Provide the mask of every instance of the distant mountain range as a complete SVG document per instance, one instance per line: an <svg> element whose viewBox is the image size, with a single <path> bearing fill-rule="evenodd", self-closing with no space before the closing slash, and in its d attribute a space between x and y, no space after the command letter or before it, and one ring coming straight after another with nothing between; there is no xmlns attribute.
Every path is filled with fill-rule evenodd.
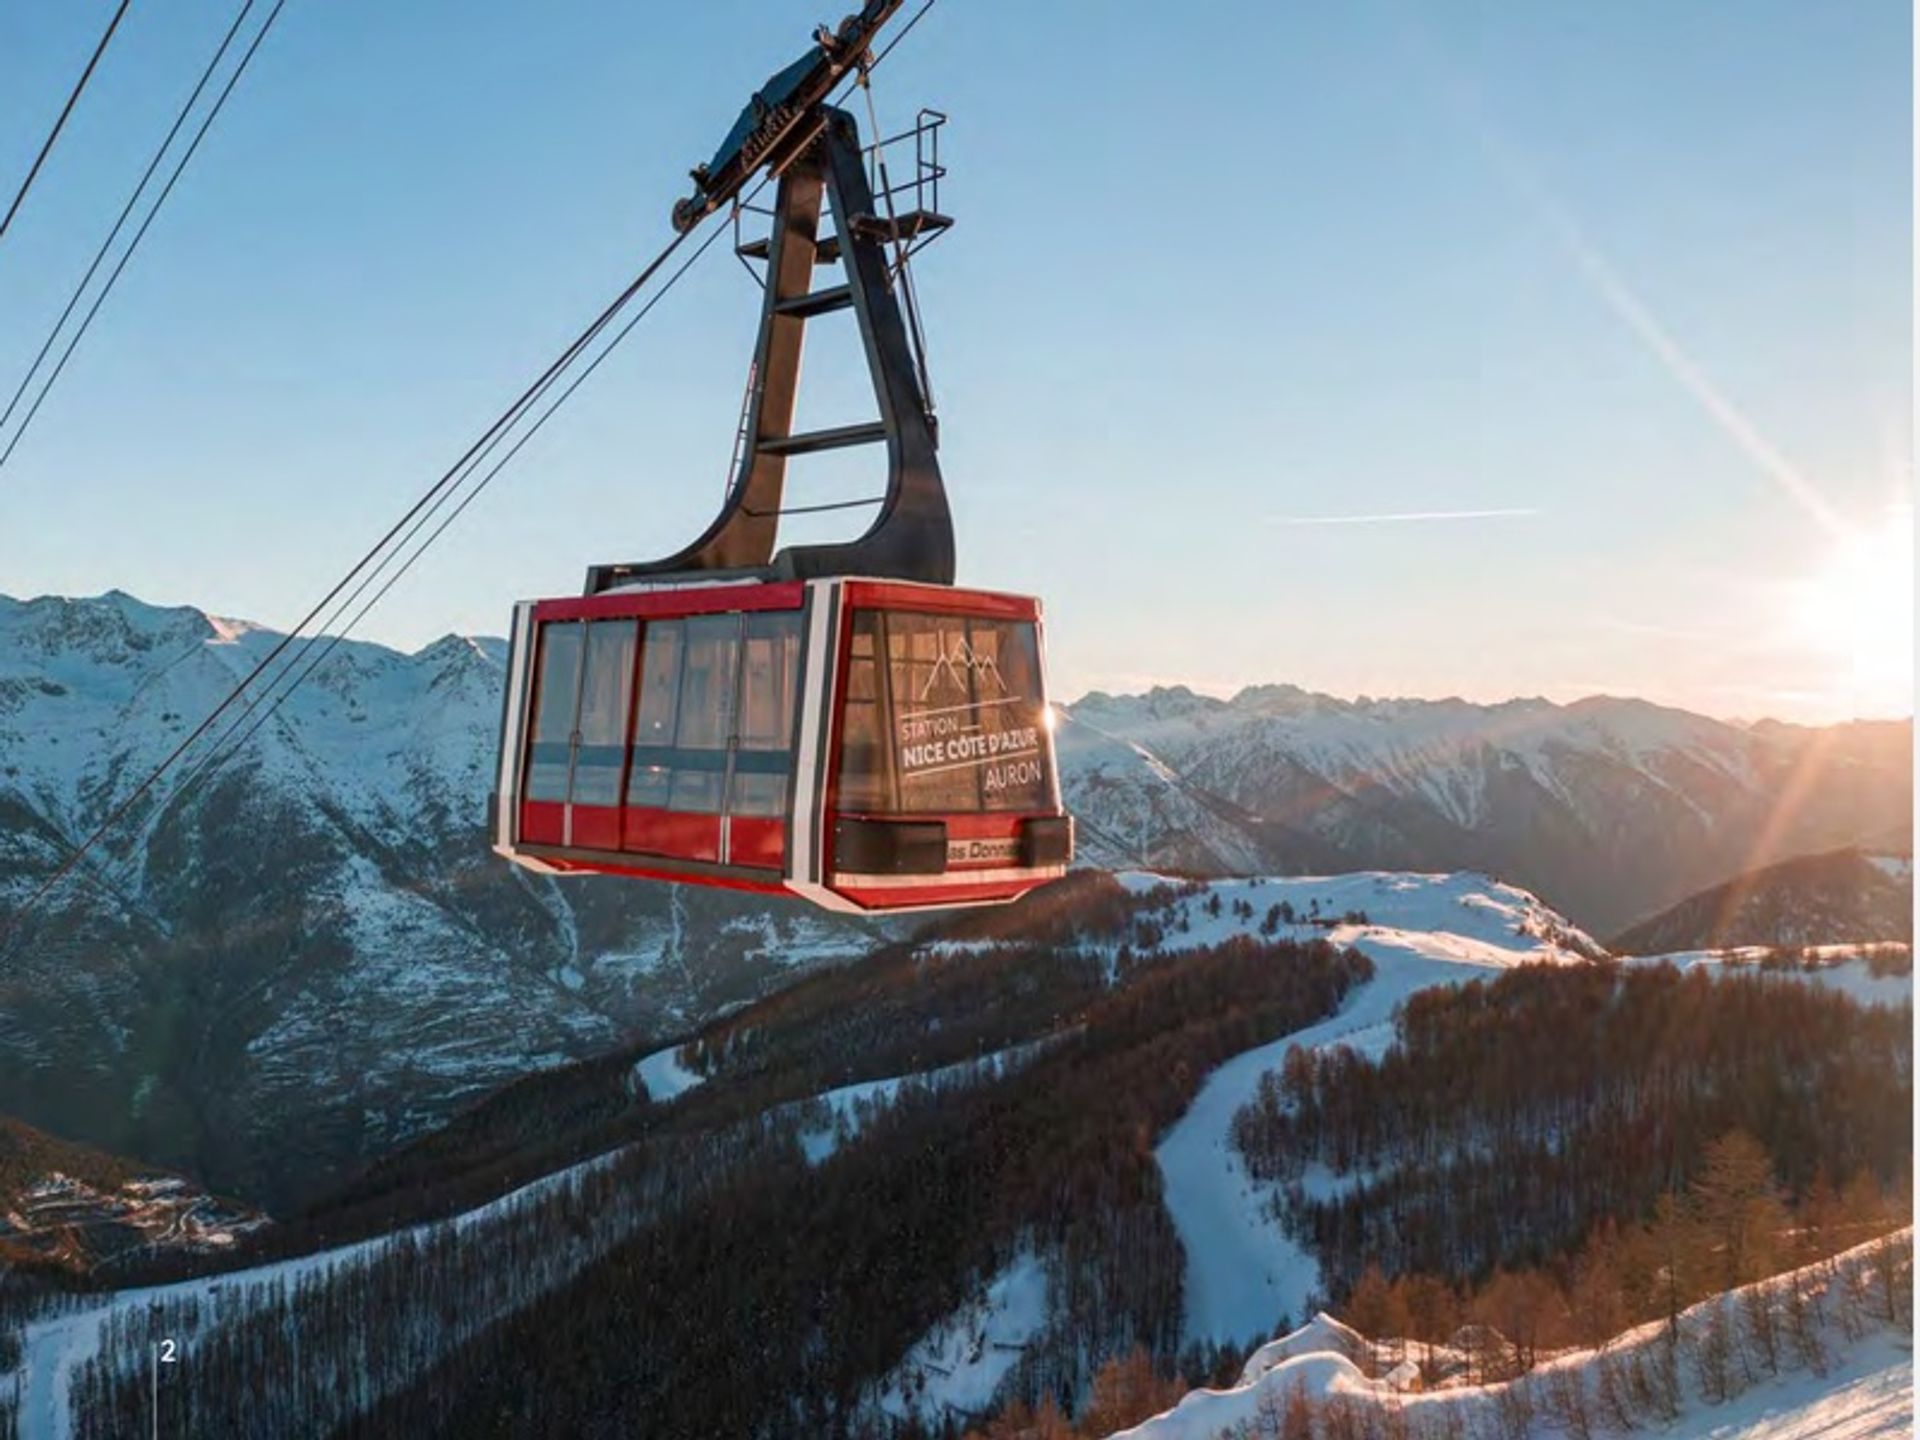
<svg viewBox="0 0 1920 1440"><path fill-rule="evenodd" d="M495 860L481 830L503 678L501 642L447 637L411 655L351 641L252 738L241 754L177 800L164 783L82 870L0 946L0 1113L199 1175L213 1190L283 1210L517 1074L651 1035L670 1036L816 968L870 952L885 931L777 901L653 884L537 878ZM1638 702L1342 701L1272 685L1222 701L1164 688L1139 697L1090 696L1068 708L1060 736L1063 779L1086 863L1245 873L1481 869L1529 887L1585 928L1605 934L1768 859L1907 836L1911 827L1910 724L1739 727ZM90 599L0 600L0 916L18 904L280 638L188 607L157 608L116 592Z"/></svg>
<svg viewBox="0 0 1920 1440"><path fill-rule="evenodd" d="M1079 821L1081 860L1108 866L1148 863L1227 873L1325 873L1358 869L1479 870L1523 885L1597 933L1611 933L1730 876L1791 856L1855 845L1908 853L1912 826L1911 722L1861 722L1816 728L1770 722L1741 726L1636 700L1597 697L1562 706L1535 698L1483 706L1458 700L1343 700L1273 684L1219 700L1174 687L1128 698L1093 694L1072 705L1060 738L1069 804Z"/></svg>

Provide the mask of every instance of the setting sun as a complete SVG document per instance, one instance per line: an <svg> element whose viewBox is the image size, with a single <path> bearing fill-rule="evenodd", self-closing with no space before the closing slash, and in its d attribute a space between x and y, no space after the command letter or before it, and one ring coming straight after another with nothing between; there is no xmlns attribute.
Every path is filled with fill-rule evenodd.
<svg viewBox="0 0 1920 1440"><path fill-rule="evenodd" d="M1834 662L1833 684L1862 702L1910 703L1914 633L1913 544L1909 518L1902 513L1879 530L1853 534L1837 542L1818 571L1792 589L1791 622L1797 638Z"/></svg>

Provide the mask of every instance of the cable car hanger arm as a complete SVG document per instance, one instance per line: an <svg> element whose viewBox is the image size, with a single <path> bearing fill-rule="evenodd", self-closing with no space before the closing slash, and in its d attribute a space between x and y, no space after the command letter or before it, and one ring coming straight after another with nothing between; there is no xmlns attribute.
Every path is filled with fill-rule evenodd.
<svg viewBox="0 0 1920 1440"><path fill-rule="evenodd" d="M776 174L812 141L820 127L820 108L837 85L865 62L878 29L900 8L901 0L869 0L860 11L846 17L837 28L816 27L813 48L774 75L752 95L712 158L691 172L696 191L673 206L672 221L675 230L684 233L736 198L761 168Z"/></svg>
<svg viewBox="0 0 1920 1440"><path fill-rule="evenodd" d="M759 332L727 495L719 514L695 541L663 559L591 566L585 593L731 572L745 577L794 579L856 574L951 586L956 578L952 521L937 456L937 429L921 376L925 369L900 300L908 296L902 239L944 230L950 218L924 209L896 213L890 188L875 196L854 117L830 104L830 91L851 72L868 73L871 39L899 0L873 0L833 33L816 32L816 49L769 80L738 119L711 163L694 173L702 188L675 208L675 226L698 224L763 166L778 179L769 237L749 252L767 261ZM873 420L799 433L793 427L804 335L810 320L851 309L857 322L876 405ZM822 451L883 443L887 476L883 492L869 501L784 510L788 460ZM850 507L873 502L876 512L865 532L850 541L777 548L780 515ZM819 266L838 264L845 283L820 285ZM910 139L945 120L936 112L924 112ZM819 224L829 204L837 233L823 238ZM901 252L896 276L887 246Z"/></svg>

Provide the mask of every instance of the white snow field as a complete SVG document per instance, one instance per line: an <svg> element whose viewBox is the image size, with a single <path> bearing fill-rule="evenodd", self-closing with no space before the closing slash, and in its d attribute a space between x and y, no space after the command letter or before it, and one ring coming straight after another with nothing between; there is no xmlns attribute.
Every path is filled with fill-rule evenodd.
<svg viewBox="0 0 1920 1440"><path fill-rule="evenodd" d="M1030 1252L1025 1252L992 1278L981 1295L932 1330L913 1347L885 1382L878 1406L884 1413L901 1418L916 1417L932 1425L950 1417L975 1415L991 1409L996 1390L1017 1361L1024 1347L1043 1330L1048 1318L1049 1284L1042 1262Z"/></svg>
<svg viewBox="0 0 1920 1440"><path fill-rule="evenodd" d="M1231 914L1232 902L1244 898L1260 916L1275 902L1334 919L1359 911L1368 923L1283 927L1282 935L1317 936L1364 951L1375 964L1375 977L1350 993L1340 1011L1328 1020L1236 1056L1211 1073L1187 1112L1156 1147L1166 1203L1186 1251L1185 1337L1243 1343L1270 1334L1282 1314L1298 1316L1319 1287L1317 1263L1284 1236L1264 1209L1272 1190L1251 1178L1231 1140L1232 1117L1255 1096L1262 1074L1280 1066L1289 1047L1340 1044L1375 1053L1391 1042L1393 1009L1406 997L1430 986L1459 983L1529 961L1570 962L1604 953L1592 939L1523 890L1471 873L1428 875L1366 872L1331 877L1217 881L1178 905L1190 928L1181 943L1208 944L1250 928ZM1153 875L1127 875L1122 881L1137 889L1164 882ZM1222 902L1218 918L1206 908L1214 895Z"/></svg>
<svg viewBox="0 0 1920 1440"><path fill-rule="evenodd" d="M666 1105L704 1083L707 1077L684 1066L677 1057L682 1044L677 1043L643 1057L634 1065L634 1073L644 1085L649 1099L655 1104Z"/></svg>
<svg viewBox="0 0 1920 1440"><path fill-rule="evenodd" d="M1670 1420L1647 1418L1647 1428L1672 1440L1891 1440L1913 1434L1913 1350L1910 1323L1890 1324L1863 1312L1860 1328L1850 1340L1836 1321L1838 1284L1855 1283L1872 1288L1870 1244L1791 1276L1780 1276L1683 1311L1677 1416ZM1603 1360L1624 1365L1637 1353L1650 1357L1667 1345L1664 1322L1649 1323L1616 1337L1603 1351L1581 1350L1554 1356L1525 1378L1504 1384L1446 1386L1423 1393L1399 1393L1381 1379L1369 1378L1356 1356L1385 1369L1378 1357L1421 1349L1387 1342L1372 1345L1338 1322L1320 1315L1300 1330L1257 1351L1234 1388L1190 1391L1174 1408L1110 1438L1116 1440L1220 1440L1245 1423L1256 1437L1277 1433L1264 1427L1296 1390L1315 1403L1340 1400L1397 1410L1411 1435L1499 1433L1489 1429L1503 1401L1525 1400L1532 1416L1530 1433L1543 1439L1578 1433L1564 1406L1565 1395L1582 1394L1590 1407ZM1822 1293L1824 1320L1817 1328L1825 1355L1824 1375L1810 1372L1783 1341L1778 1375L1755 1365L1756 1382L1716 1404L1704 1397L1689 1355L1717 1307L1737 1325L1749 1295L1763 1297L1781 1323L1789 1288L1798 1282L1807 1293Z"/></svg>
<svg viewBox="0 0 1920 1440"><path fill-rule="evenodd" d="M1785 980L1815 983L1837 989L1861 1004L1891 1006L1911 1003L1913 992L1909 946L1901 942L1798 947L1795 953L1806 956L1806 964L1771 970L1759 969L1775 953L1766 947L1734 947L1727 950L1678 952L1648 957L1631 957L1628 963L1669 963L1683 970L1716 966L1726 972L1765 973ZM1897 959L1909 966L1905 973L1874 974L1873 962Z"/></svg>

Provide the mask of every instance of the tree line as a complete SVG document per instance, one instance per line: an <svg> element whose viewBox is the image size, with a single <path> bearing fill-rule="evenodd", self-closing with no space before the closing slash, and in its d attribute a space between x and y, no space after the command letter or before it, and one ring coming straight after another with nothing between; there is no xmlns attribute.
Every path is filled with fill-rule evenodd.
<svg viewBox="0 0 1920 1440"><path fill-rule="evenodd" d="M1538 1264L1576 1245L1602 1221L1634 1223L1650 1215L1662 1194L1686 1189L1717 1138L1736 1128L1755 1138L1791 1196L1804 1197L1820 1175L1845 1181L1862 1170L1883 1186L1899 1184L1911 1164L1912 1045L1910 1008L1866 1007L1816 984L1761 974L1604 965L1522 966L1492 980L1418 993L1398 1012L1395 1044L1376 1058L1342 1047L1291 1050L1234 1120L1234 1138L1255 1177L1276 1182L1276 1222L1317 1256L1329 1294L1344 1295L1371 1263L1389 1275L1423 1272L1476 1278L1502 1266Z"/></svg>
<svg viewBox="0 0 1920 1440"><path fill-rule="evenodd" d="M1699 1302L1790 1270L1812 1266L1911 1222L1910 1193L1883 1185L1863 1169L1841 1188L1818 1174L1803 1196L1794 1197L1779 1182L1765 1147L1737 1129L1709 1144L1686 1190L1662 1194L1644 1223L1605 1218L1574 1249L1538 1266L1500 1265L1476 1284L1422 1270L1388 1276L1377 1263L1366 1267L1339 1310L1340 1319L1365 1335L1399 1339L1431 1380L1444 1378L1435 1347L1449 1347L1448 1365L1465 1360L1470 1381L1503 1380L1531 1371L1542 1356L1571 1347L1598 1348L1633 1326L1657 1320L1676 1328L1683 1311ZM1404 1347L1392 1359L1410 1358Z"/></svg>

